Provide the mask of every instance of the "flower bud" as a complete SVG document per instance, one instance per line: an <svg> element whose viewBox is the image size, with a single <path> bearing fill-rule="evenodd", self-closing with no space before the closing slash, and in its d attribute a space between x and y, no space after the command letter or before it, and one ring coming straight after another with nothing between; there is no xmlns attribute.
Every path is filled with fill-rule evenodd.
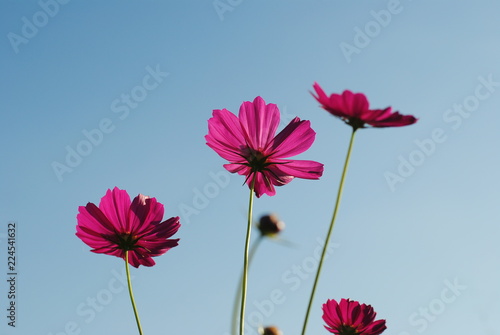
<svg viewBox="0 0 500 335"><path fill-rule="evenodd" d="M262 236L273 237L274 237L285 228L285 225L283 221L279 220L278 216L275 214L271 214L269 215L265 215L261 217L259 223L257 224L257 228L258 228Z"/></svg>
<svg viewBox="0 0 500 335"><path fill-rule="evenodd" d="M259 329L259 333L262 335L283 335L283 332L276 327L275 326L271 326L269 327L260 327Z"/></svg>

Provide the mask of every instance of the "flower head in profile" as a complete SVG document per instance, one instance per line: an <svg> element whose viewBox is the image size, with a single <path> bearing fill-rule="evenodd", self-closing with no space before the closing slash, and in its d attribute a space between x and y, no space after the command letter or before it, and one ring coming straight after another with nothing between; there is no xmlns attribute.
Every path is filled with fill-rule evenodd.
<svg viewBox="0 0 500 335"><path fill-rule="evenodd" d="M246 182L250 188L253 183L256 196L260 198L261 194L275 195L275 186L281 186L287 184L294 178L319 179L323 172L323 164L314 161L302 160L289 160L285 158L299 154L310 148L315 138L315 132L311 129L309 121L302 121L296 116L282 131L275 135L280 122L280 113L276 104L266 104L262 97L256 97L253 102L245 102L241 105L238 117L225 109L213 111L213 117L208 120L209 133L205 137L208 146L215 150L220 156L231 163L223 165L230 172L246 176Z"/></svg>
<svg viewBox="0 0 500 335"><path fill-rule="evenodd" d="M376 335L380 334L386 329L385 320L380 320L374 321L376 314L371 306L354 301L347 299L341 299L340 303L338 303L334 300L328 300L323 306L323 319L326 324L325 328L332 333L338 335Z"/></svg>
<svg viewBox="0 0 500 335"><path fill-rule="evenodd" d="M157 202L155 198L151 198L140 194L131 201L130 197L126 191L116 187L112 190L108 190L99 203L99 207L92 203L79 207L79 213L77 217L76 235L85 243L92 248L91 252L113 255L125 259L125 250L129 255L129 264L137 268L139 265L152 266L156 263L152 258L166 253L169 249L178 245L179 239L168 239L178 231L180 225L178 216L163 221L164 208L162 204Z"/></svg>
<svg viewBox="0 0 500 335"><path fill-rule="evenodd" d="M365 95L361 93L353 93L347 89L341 94L332 94L328 97L318 83L313 86L317 95L313 95L323 108L331 114L341 119L346 123L355 129L364 128L368 125L374 127L399 127L414 124L417 120L413 115L402 115L397 112L392 112L392 108L388 107L384 109L369 109L369 103Z"/></svg>

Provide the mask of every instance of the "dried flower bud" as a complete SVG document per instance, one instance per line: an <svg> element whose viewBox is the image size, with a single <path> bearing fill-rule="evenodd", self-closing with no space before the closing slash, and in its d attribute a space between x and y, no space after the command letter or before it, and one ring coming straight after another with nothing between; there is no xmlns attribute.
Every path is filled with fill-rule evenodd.
<svg viewBox="0 0 500 335"><path fill-rule="evenodd" d="M283 332L276 327L275 326L271 326L269 327L260 327L259 329L259 333L262 335L283 335Z"/></svg>
<svg viewBox="0 0 500 335"><path fill-rule="evenodd" d="M275 214L271 214L269 215L265 215L261 217L259 223L257 224L257 228L258 228L262 236L274 237L276 235L284 229L285 225L283 221L279 220L278 216Z"/></svg>

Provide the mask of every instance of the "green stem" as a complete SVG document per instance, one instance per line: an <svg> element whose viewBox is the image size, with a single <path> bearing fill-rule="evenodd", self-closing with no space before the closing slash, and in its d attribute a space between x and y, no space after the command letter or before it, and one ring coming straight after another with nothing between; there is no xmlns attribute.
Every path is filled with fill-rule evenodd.
<svg viewBox="0 0 500 335"><path fill-rule="evenodd" d="M242 282L241 298L240 321L239 334L244 335L244 321L246 298L247 285L248 271L248 262L250 238L251 234L252 221L253 201L253 197L255 182L255 178L253 178L250 189L250 194L248 216L248 220L246 237L244 257L244 262Z"/></svg>
<svg viewBox="0 0 500 335"><path fill-rule="evenodd" d="M126 250L125 253L125 257L127 281L128 285L129 293L135 316L137 325L139 332L140 335L144 335L143 334L136 306L134 298L132 289L130 272L129 268L128 257L128 250Z"/></svg>
<svg viewBox="0 0 500 335"><path fill-rule="evenodd" d="M242 273L239 280L233 306L233 315L231 321L231 327L233 335L238 335L238 317L237 319L238 309L241 298L241 293L240 295L243 277L243 273ZM253 245L249 252L248 266L250 267L254 256L257 249L264 237L264 235L260 235Z"/></svg>
<svg viewBox="0 0 500 335"><path fill-rule="evenodd" d="M354 140L357 128L353 128L348 150L338 190L336 202L334 208L332 219L330 225L323 248L317 271L311 294L307 309L302 331L301 335L305 335L308 320L312 305L318 282L322 268L323 263L334 225L337 215L342 195L345 179L347 172Z"/></svg>

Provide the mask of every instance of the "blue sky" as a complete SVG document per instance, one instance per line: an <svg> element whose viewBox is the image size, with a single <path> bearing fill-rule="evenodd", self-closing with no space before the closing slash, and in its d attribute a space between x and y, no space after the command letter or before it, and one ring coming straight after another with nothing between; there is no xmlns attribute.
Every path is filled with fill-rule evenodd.
<svg viewBox="0 0 500 335"><path fill-rule="evenodd" d="M334 249L326 262L307 333L324 334L320 306L328 299L352 298L372 305L389 326L385 334L405 335L455 333L500 334L496 316L500 313L499 174L500 159L496 148L500 139L500 40L497 1L472 2L409 0L354 3L347 1L137 1L4 1L0 6L2 88L0 225L2 314L7 307L7 224L17 222L17 328L9 327L3 314L0 325L1 334L136 334L135 324L123 277L123 262L115 257L94 254L74 235L78 205L99 201L109 187L119 186L134 196L141 193L156 197L165 207L165 217L181 216L180 245L157 259L156 267L132 269L135 294L145 334L200 332L224 335L229 331L231 308L242 261L248 191L241 177L223 172L224 160L206 146L204 138L212 110L226 108L236 113L241 103L259 96L281 108L283 126L295 116L309 120L317 135L312 148L298 158L324 162L325 172L320 181L298 180L278 189L275 197L264 196L255 201L255 217L275 211L287 225L282 238L295 243L293 249L268 240L258 249L250 274L248 305L248 334L255 334L253 324L276 324L287 334L299 333L312 283L315 254L328 226L351 129L319 108L309 92L316 80L329 93L351 90L365 93L375 109L390 106L404 114L414 114L420 121L411 127L361 130L357 136L340 211L333 236Z"/></svg>

